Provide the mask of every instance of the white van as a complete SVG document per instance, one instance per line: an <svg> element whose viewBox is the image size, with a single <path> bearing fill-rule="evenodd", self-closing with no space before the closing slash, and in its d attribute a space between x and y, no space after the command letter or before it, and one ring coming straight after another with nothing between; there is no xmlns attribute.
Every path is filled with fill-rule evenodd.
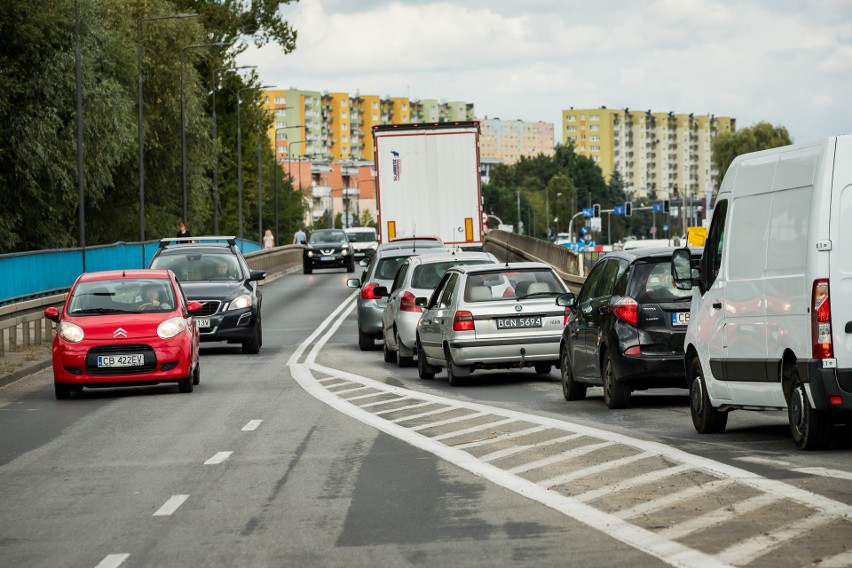
<svg viewBox="0 0 852 568"><path fill-rule="evenodd" d="M736 409L762 410L787 408L792 436L800 449L817 449L829 444L834 424L852 421L852 134L806 144L795 145L739 156L730 166L721 185L702 258L697 266L691 266L688 249L676 250L672 271L677 286L683 289L694 287L690 319L685 342L685 358L694 427L699 433L723 432L729 411Z"/></svg>

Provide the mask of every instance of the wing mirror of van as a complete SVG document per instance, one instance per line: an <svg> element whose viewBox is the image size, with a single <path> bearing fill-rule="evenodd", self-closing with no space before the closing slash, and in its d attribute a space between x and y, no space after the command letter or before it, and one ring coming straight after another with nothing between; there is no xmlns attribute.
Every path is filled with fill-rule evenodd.
<svg viewBox="0 0 852 568"><path fill-rule="evenodd" d="M682 290L691 290L693 285L697 284L700 274L698 268L693 268L692 257L689 248L676 249L673 253L671 267L672 278L677 289Z"/></svg>

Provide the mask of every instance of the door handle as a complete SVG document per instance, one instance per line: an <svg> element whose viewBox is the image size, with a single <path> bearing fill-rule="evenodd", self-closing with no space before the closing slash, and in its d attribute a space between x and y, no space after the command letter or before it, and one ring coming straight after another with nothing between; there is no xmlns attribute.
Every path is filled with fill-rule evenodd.
<svg viewBox="0 0 852 568"><path fill-rule="evenodd" d="M722 307L722 303L720 302L714 302L712 305L713 308L717 309L721 309Z"/></svg>

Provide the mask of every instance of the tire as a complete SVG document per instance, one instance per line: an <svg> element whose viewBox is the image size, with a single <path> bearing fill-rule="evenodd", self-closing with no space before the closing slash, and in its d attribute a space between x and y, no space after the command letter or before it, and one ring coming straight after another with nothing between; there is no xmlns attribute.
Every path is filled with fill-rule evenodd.
<svg viewBox="0 0 852 568"><path fill-rule="evenodd" d="M375 341L373 337L369 335L362 332L359 327L358 332L358 343L360 350L365 351L373 350L375 346Z"/></svg>
<svg viewBox="0 0 852 568"><path fill-rule="evenodd" d="M193 373L192 372L184 379L178 381L178 389L180 393L189 393L193 392L194 388L193 377Z"/></svg>
<svg viewBox="0 0 852 568"><path fill-rule="evenodd" d="M193 372L193 379L192 381L194 385L198 385L200 382L200 357L197 363Z"/></svg>
<svg viewBox="0 0 852 568"><path fill-rule="evenodd" d="M560 369L563 394L566 401L581 400L585 399L587 394L587 386L576 382L574 378L573 371L568 355L568 350L564 343L560 350Z"/></svg>
<svg viewBox="0 0 852 568"><path fill-rule="evenodd" d="M396 362L397 358L397 354L389 349L386 341L383 341L383 355L384 361L388 363L392 363Z"/></svg>
<svg viewBox="0 0 852 568"><path fill-rule="evenodd" d="M413 367L415 364L413 355L403 355L403 346L399 339L398 332L395 332L395 340L397 347L397 360L399 367Z"/></svg>
<svg viewBox="0 0 852 568"><path fill-rule="evenodd" d="M67 400L71 398L71 388L67 385L62 384L58 383L54 383L55 391L55 395L56 399L61 400Z"/></svg>
<svg viewBox="0 0 852 568"><path fill-rule="evenodd" d="M831 441L832 423L826 416L816 412L810 404L806 391L797 371L793 370L792 387L788 404L788 416L792 437L797 447L801 450L817 450L826 448Z"/></svg>
<svg viewBox="0 0 852 568"><path fill-rule="evenodd" d="M308 275L312 274L312 268L309 264L305 263L303 263L303 274Z"/></svg>
<svg viewBox="0 0 852 568"><path fill-rule="evenodd" d="M724 431L728 420L728 413L719 411L712 407L707 391L705 379L699 358L697 356L691 361L689 372L689 383L690 407L693 424L697 432L703 434L720 433Z"/></svg>
<svg viewBox="0 0 852 568"><path fill-rule="evenodd" d="M427 363L425 355L423 351L419 338L416 339L417 357L417 366L420 379L425 380L433 380L438 369Z"/></svg>
<svg viewBox="0 0 852 568"><path fill-rule="evenodd" d="M242 343L242 354L255 354L259 353L262 341L261 337L262 331L260 318L256 322L251 341Z"/></svg>
<svg viewBox="0 0 852 568"><path fill-rule="evenodd" d="M354 257L350 257L349 261L347 262L346 269L348 273L353 273L355 270L355 266Z"/></svg>
<svg viewBox="0 0 852 568"><path fill-rule="evenodd" d="M630 403L631 392L630 388L626 385L617 381L613 373L612 363L609 355L606 351L603 356L601 371L604 391L604 399L606 406L610 409L620 409L628 407Z"/></svg>
<svg viewBox="0 0 852 568"><path fill-rule="evenodd" d="M444 347L447 366L446 366L448 382L451 386L464 386L468 383L467 378L470 374L470 370L456 365L453 361L449 346Z"/></svg>
<svg viewBox="0 0 852 568"><path fill-rule="evenodd" d="M545 375L550 374L553 365L547 364L535 364L534 369L536 374Z"/></svg>

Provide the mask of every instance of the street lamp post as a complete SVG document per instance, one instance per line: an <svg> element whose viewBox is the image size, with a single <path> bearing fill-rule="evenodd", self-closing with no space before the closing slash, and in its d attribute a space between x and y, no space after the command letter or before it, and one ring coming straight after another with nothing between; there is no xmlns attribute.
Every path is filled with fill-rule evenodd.
<svg viewBox="0 0 852 568"><path fill-rule="evenodd" d="M211 73L212 99L212 115L213 139L215 144L217 145L213 168L212 186L213 190L213 233L219 236L219 214L218 191L218 138L217 125L216 102L216 73L225 70L234 70L250 68L256 68L256 66L250 65L249 66L221 67L213 69Z"/></svg>
<svg viewBox="0 0 852 568"><path fill-rule="evenodd" d="M238 218L239 238L243 239L243 196L242 169L242 160L241 156L242 152L241 137L241 109L240 92L247 90L265 89L273 87L268 85L258 87L252 86L238 89L236 98L237 106L237 165L238 187Z"/></svg>
<svg viewBox="0 0 852 568"><path fill-rule="evenodd" d="M300 128L305 125L300 124L275 129L274 133L273 150L273 160L274 164L273 175L273 187L275 198L275 235L276 243L280 243L279 213L280 213L279 197L278 178L277 174L279 167L277 155L277 139L279 131L295 128Z"/></svg>
<svg viewBox="0 0 852 568"><path fill-rule="evenodd" d="M179 54L180 66L180 105L181 139L182 189L183 199L182 218L184 223L188 223L188 200L187 177L187 155L186 132L185 105L184 74L184 55L187 50L201 48L219 46L228 46L233 45L233 42L218 42L216 43L197 44L182 47Z"/></svg>
<svg viewBox="0 0 852 568"><path fill-rule="evenodd" d="M144 175L144 139L143 116L143 102L142 98L143 84L141 71L142 59L142 25L146 22L197 17L199 14L191 14L181 13L176 15L142 18L136 21L137 41L137 95L138 117L138 153L140 217L140 239L142 251L142 266L145 267L145 219L144 200L145 196Z"/></svg>
<svg viewBox="0 0 852 568"><path fill-rule="evenodd" d="M292 182L293 178L291 170L291 149L293 145L298 144L305 143L308 141L304 139L302 140L294 141L289 143L288 146L287 156L288 164L287 172L292 186ZM299 177L299 190L301 198L300 200L303 205L304 199L302 190L301 175ZM301 173L301 167L300 169L300 175Z"/></svg>

